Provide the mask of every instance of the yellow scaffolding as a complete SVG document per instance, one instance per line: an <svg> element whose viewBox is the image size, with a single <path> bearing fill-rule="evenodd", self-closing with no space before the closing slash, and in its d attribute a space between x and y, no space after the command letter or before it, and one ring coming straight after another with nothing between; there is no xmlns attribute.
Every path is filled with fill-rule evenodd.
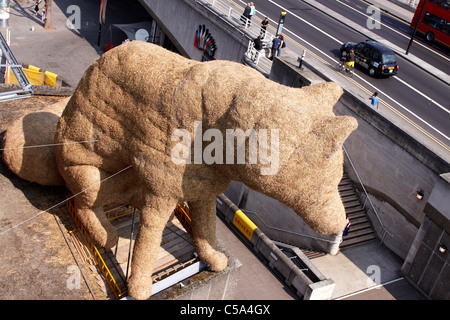
<svg viewBox="0 0 450 320"><path fill-rule="evenodd" d="M122 297L126 296L126 292L124 292L120 289L111 273L108 268L102 257L88 233L78 218L75 212L74 204L72 198L66 202L67 208L75 224L78 229L82 234L88 245L88 246L92 253L99 269L102 274L110 287L114 294L117 299L121 299Z"/></svg>
<svg viewBox="0 0 450 320"><path fill-rule="evenodd" d="M66 206L76 226L75 230L70 231L72 232L79 230L93 256L94 261L97 265L99 270L104 277L116 298L120 299L127 296L127 289L121 289L114 278L97 248L75 212L74 201L69 197L69 201L66 201ZM191 220L189 216L189 206L184 202L177 205L174 211L175 216L177 217L185 229L191 234ZM120 206L120 207L110 210L105 213L109 221L126 216L135 213L139 213L139 210L131 206ZM152 279L152 284L157 282L198 261L200 260L197 257L182 264L156 275Z"/></svg>

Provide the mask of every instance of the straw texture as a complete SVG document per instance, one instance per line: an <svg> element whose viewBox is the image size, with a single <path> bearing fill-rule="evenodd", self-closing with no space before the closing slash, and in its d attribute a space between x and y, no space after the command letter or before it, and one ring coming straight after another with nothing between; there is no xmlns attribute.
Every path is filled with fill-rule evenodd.
<svg viewBox="0 0 450 320"><path fill-rule="evenodd" d="M54 136L59 119L68 101L68 98L49 106L39 112L31 112L26 114L11 124L5 132L4 139L3 161L11 171L20 177L29 181L44 185L63 186L64 182L57 168L53 147L54 141Z"/></svg>
<svg viewBox="0 0 450 320"><path fill-rule="evenodd" d="M96 241L109 248L115 244L116 234L103 213L103 207L115 204L128 204L140 209L142 216L140 228L134 251L128 288L131 296L137 299L145 299L151 295L151 276L163 229L178 202L187 201L190 207L194 239L199 257L211 270L220 271L226 267L227 257L216 249L215 220L215 197L229 186L230 180L237 180L290 206L315 230L322 233L338 233L345 227L345 213L337 188L343 169L342 143L358 125L353 117L336 117L331 109L344 91L335 83L326 83L303 89L294 89L272 82L253 69L234 62L224 61L196 62L151 44L133 41L110 50L89 67L63 112L57 128L54 151L59 172L72 193L83 193L75 198L75 206L80 219ZM245 163L237 164L238 144L227 150L227 131L231 129L254 130L260 140L257 161L250 161L249 137L245 141ZM196 162L194 158L211 144L213 139L202 139L202 134L209 129L217 129L223 139L221 149L215 148L211 155L223 155L223 163ZM172 161L173 150L180 144L180 139L172 139L173 133L181 129L188 134L191 162L179 164ZM70 144L71 142L97 140L91 144ZM231 149L235 156L225 161ZM264 168L271 169L269 174L262 174ZM200 123L202 131L194 133ZM267 158L261 157L266 150Z"/></svg>

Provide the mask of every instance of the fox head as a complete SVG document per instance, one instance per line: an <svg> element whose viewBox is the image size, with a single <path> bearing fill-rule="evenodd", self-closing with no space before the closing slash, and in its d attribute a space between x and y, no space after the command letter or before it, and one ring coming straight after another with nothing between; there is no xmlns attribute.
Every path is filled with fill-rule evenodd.
<svg viewBox="0 0 450 320"><path fill-rule="evenodd" d="M252 126L260 130L266 129L268 133L267 141L262 145L260 140L258 153L263 154L270 154L270 162L259 162L255 165L247 162L243 165L233 166L232 178L241 181L254 190L265 194L291 207L314 231L325 234L338 233L344 229L346 222L345 211L338 190L338 186L343 174L343 157L342 144L352 131L357 128L357 121L353 117L345 116L335 116L332 109L342 94L342 89L334 83L325 83L302 89L285 88L290 92L280 98L276 109L272 108L272 112L262 117L254 117L255 111L248 113L250 108L237 107L234 112L236 117L244 119L243 121L234 120L246 127ZM259 119L252 123L248 123L252 119Z"/></svg>

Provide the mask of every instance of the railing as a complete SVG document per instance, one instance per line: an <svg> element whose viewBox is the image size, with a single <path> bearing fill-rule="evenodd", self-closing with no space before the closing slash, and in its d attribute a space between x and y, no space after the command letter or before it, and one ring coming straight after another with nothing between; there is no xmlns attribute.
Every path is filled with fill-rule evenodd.
<svg viewBox="0 0 450 320"><path fill-rule="evenodd" d="M267 229L271 229L277 231L281 231L285 233L289 233L298 236L309 238L320 241L327 242L333 244L340 244L342 241L342 239L337 240L331 240L310 235L287 230L268 225L264 220L257 212L249 210L243 209L241 209L241 211L255 215L264 225Z"/></svg>
<svg viewBox="0 0 450 320"><path fill-rule="evenodd" d="M68 211L72 218L76 226L80 231L84 237L93 255L98 267L114 294L117 299L120 299L126 295L126 291L122 291L119 287L117 283L112 275L109 270L101 255L97 249L86 229L85 229L83 225L76 215L73 200L68 200L66 204Z"/></svg>
<svg viewBox="0 0 450 320"><path fill-rule="evenodd" d="M272 61L259 51L254 48L254 44L253 40L249 40L249 44L247 50L245 54L249 60L263 72L267 74L270 74L271 69L272 65ZM261 49L265 51L265 48Z"/></svg>
<svg viewBox="0 0 450 320"><path fill-rule="evenodd" d="M211 8L219 15L231 22L236 28L242 30L243 32L250 40L249 42L254 43L251 41L261 35L263 44L263 47L267 47L271 42L275 36L266 30L262 30L260 26L260 21L251 20L243 16L241 12L230 6L228 2L221 0L196 0L196 2L207 4ZM265 73L269 74L273 62L249 45L248 49L246 53L247 57L253 57L252 61L257 66ZM254 17L256 17L256 10Z"/></svg>
<svg viewBox="0 0 450 320"><path fill-rule="evenodd" d="M245 31L251 38L255 38L260 35L262 35L260 24L260 21L253 21L243 16L241 11L239 11L235 8L231 7L227 1L219 0L195 0L198 2L202 2L209 5L212 8L220 15L223 17L225 17L234 24L238 26L240 29ZM270 39L270 33L266 32L264 34L263 40ZM256 17L256 10L254 17Z"/></svg>
<svg viewBox="0 0 450 320"><path fill-rule="evenodd" d="M189 208L185 201L184 203L178 203L174 211L175 214L185 229L192 235L191 219L189 215Z"/></svg>
<svg viewBox="0 0 450 320"><path fill-rule="evenodd" d="M127 295L127 289L121 289L110 271L93 241L76 214L74 206L74 201L71 199L66 202L66 206L76 226L75 230L70 231L79 230L87 244L88 248L93 255L93 259L97 265L100 272L101 272L116 298L121 299ZM160 274L152 276L152 282L153 284L166 278L192 264L199 261L199 259L196 255L196 257L162 272ZM183 202L178 204L174 212L188 232L192 234L191 227L191 220L189 216L189 209L187 204ZM105 213L108 220L112 220L132 214L140 213L139 210L131 206L120 206L105 212ZM129 255L131 251L131 235ZM127 266L127 273L126 280L128 277L128 264ZM128 263L130 262L130 254L128 258Z"/></svg>
<svg viewBox="0 0 450 320"><path fill-rule="evenodd" d="M356 175L361 186L366 196L366 199L363 205L363 209L364 209L367 202L368 201L376 217L381 226L384 231L383 235L381 239L381 243L383 242L385 237L386 233L393 237L393 234L388 231L382 222L380 217L376 209L373 204L369 195L366 190L362 181L350 157L344 145L343 144L343 149L348 160L353 170Z"/></svg>

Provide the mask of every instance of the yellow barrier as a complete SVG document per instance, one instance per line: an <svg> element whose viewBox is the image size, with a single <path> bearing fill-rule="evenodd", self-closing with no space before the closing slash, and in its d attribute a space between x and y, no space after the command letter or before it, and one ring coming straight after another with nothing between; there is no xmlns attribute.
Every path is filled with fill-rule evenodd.
<svg viewBox="0 0 450 320"><path fill-rule="evenodd" d="M40 68L31 65L26 68L21 68L31 85L37 85L58 86L56 82L58 75L48 71L42 72L41 73ZM9 73L9 77L5 81L6 84L19 84L17 79L13 72L8 67Z"/></svg>
<svg viewBox="0 0 450 320"><path fill-rule="evenodd" d="M253 232L257 227L241 210L237 210L235 213L234 220L233 218L233 223L247 238L247 239L251 241L252 236Z"/></svg>
<svg viewBox="0 0 450 320"><path fill-rule="evenodd" d="M56 79L58 75L55 74L51 72L47 71L45 71L45 85L50 86L57 86Z"/></svg>
<svg viewBox="0 0 450 320"><path fill-rule="evenodd" d="M178 204L174 211L175 214L185 229L191 234L192 234L191 221L191 219L189 215L189 209L187 205L183 202Z"/></svg>

